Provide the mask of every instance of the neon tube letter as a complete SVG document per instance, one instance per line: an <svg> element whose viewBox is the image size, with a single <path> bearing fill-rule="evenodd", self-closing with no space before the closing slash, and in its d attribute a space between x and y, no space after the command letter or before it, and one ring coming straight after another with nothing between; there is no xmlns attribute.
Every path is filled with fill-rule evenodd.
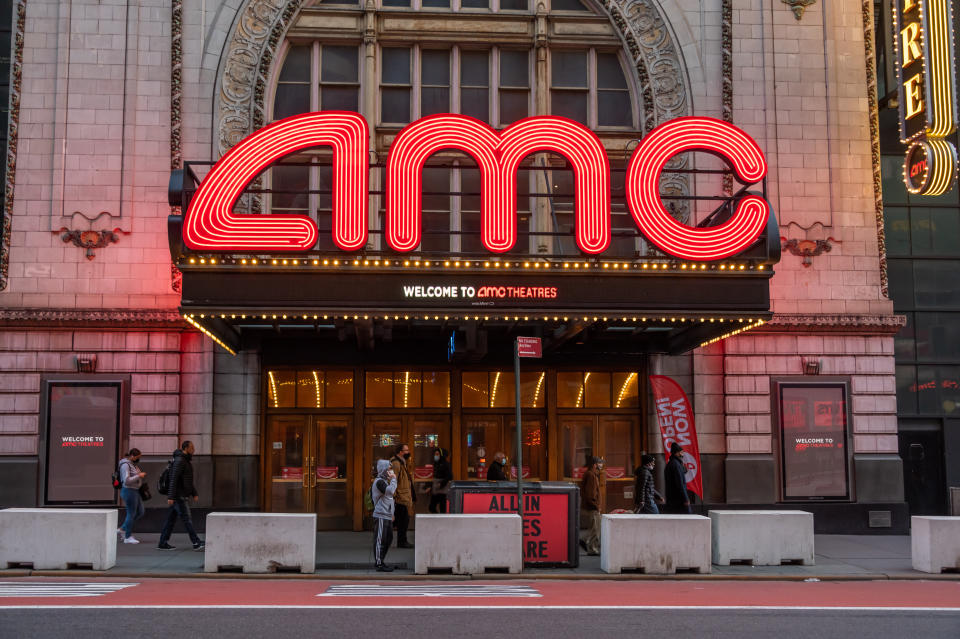
<svg viewBox="0 0 960 639"><path fill-rule="evenodd" d="M194 250L235 251L257 250L304 251L314 247L318 236L317 226L308 216L296 214L246 215L233 214L232 209L242 192L257 175L278 159L306 148L325 145L333 146L333 240L340 249L347 251L359 250L366 244L368 231L368 189L369 169L367 155L369 132L365 118L354 112L325 111L292 116L264 128L242 140L217 162L202 183L184 216L183 237L185 245Z"/></svg>
<svg viewBox="0 0 960 639"><path fill-rule="evenodd" d="M769 204L763 199L752 195L740 199L736 211L730 220L717 227L695 228L678 222L665 210L659 195L660 176L667 161L678 153L695 150L713 153L731 164L738 179L745 184L754 184L766 175L767 165L760 148L748 135L735 126L713 118L701 117L684 117L671 120L655 128L636 149L629 163L626 180L626 191L629 208L642 233L657 246L671 255L685 259L709 261L729 257L749 247L765 228L769 214Z"/></svg>

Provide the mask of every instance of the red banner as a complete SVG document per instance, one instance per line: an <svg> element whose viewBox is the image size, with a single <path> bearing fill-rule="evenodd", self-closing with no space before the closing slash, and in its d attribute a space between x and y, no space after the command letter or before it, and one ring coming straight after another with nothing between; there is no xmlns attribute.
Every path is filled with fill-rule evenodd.
<svg viewBox="0 0 960 639"><path fill-rule="evenodd" d="M699 448L696 435L693 412L689 400L680 386L670 377L659 375L651 375L650 379L655 402L655 409L661 434L665 456L669 454L671 443L676 442L683 447L682 458L686 468L686 480L688 488L702 498L703 496Z"/></svg>

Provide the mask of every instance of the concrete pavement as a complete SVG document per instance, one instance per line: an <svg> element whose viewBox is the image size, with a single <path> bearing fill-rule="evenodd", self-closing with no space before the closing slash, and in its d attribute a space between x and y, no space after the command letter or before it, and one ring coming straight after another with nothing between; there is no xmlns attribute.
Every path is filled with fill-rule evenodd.
<svg viewBox="0 0 960 639"><path fill-rule="evenodd" d="M545 579L753 579L795 580L812 579L836 580L843 579L960 579L958 572L935 575L914 571L911 566L910 536L815 535L815 565L749 566L714 566L712 575L680 574L675 577L637 574L608 575L600 570L599 558L581 555L579 567L574 569L552 568L528 568L519 576L500 574L484 575L488 579L538 578ZM313 575L286 573L266 575L242 575L238 573L203 573L203 554L193 551L185 534L175 534L171 540L177 550L163 551L156 549L159 534L154 533L136 534L142 543L138 545L119 544L116 566L104 572L86 570L64 571L0 570L0 576L57 575L128 577L211 577L370 579L466 579L462 576L440 575L418 576L413 574L413 550L391 547L386 561L399 567L394 573L379 573L373 570L371 533L367 532L338 532L317 533L317 572Z"/></svg>

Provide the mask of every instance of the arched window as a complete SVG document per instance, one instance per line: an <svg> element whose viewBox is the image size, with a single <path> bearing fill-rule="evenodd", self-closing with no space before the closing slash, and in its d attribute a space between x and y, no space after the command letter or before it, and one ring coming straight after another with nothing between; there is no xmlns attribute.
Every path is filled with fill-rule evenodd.
<svg viewBox="0 0 960 639"><path fill-rule="evenodd" d="M407 124L427 115L446 112L470 115L501 129L527 116L553 114L575 119L597 133L607 150L613 169L613 242L607 255L631 257L642 249L624 202L622 171L629 143L642 135L636 78L615 29L603 12L579 0L553 0L546 3L546 13L538 15L530 0L378 0L373 12L350 0L324 0L307 4L293 21L279 55L267 108L272 121L301 112L338 109L362 112L372 127L372 156L379 166L371 172L371 250L383 250L383 167L392 138ZM459 152L443 152L431 158L423 180L423 239L418 250L425 254L485 255L480 239L480 176L471 158ZM553 153L532 154L518 173L518 241L513 253L544 256L578 254L573 235L573 179L564 159ZM318 148L288 159L271 170L269 210L308 213L317 219L321 232L320 250L335 249L330 238L330 172L328 152Z"/></svg>

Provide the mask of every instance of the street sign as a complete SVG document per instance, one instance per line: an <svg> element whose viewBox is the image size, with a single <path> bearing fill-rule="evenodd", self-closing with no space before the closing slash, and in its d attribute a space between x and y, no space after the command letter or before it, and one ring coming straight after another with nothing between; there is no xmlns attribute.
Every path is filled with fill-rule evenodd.
<svg viewBox="0 0 960 639"><path fill-rule="evenodd" d="M542 352L541 339L534 337L517 337L517 353L518 357L537 358L542 358Z"/></svg>

